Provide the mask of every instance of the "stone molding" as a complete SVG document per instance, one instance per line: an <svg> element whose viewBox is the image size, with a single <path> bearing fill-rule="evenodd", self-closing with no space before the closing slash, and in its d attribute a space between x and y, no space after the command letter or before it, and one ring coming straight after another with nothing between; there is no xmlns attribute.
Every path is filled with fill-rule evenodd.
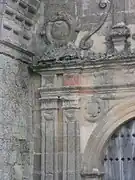
<svg viewBox="0 0 135 180"><path fill-rule="evenodd" d="M65 109L79 109L80 107L80 103L79 105L80 98L78 96L74 95L75 96L71 95L69 96L62 96L60 97L62 101L62 108Z"/></svg>
<svg viewBox="0 0 135 180"><path fill-rule="evenodd" d="M62 96L64 95L58 96L51 96L53 97L49 96L49 97L42 95L42 96L39 100L41 104L41 110L46 110L57 109L58 107L58 100L61 100L62 104L62 109L79 109L80 107L79 101L79 97L73 96L74 95L68 96Z"/></svg>
<svg viewBox="0 0 135 180"><path fill-rule="evenodd" d="M84 94L84 93L92 95L93 94L100 94L103 99L108 99L108 93L112 94L116 92L117 89L119 89L119 91L127 93L130 92L134 92L135 90L135 84L130 84L127 88L127 84L115 85L114 85L108 84L110 85L102 86L92 86L94 87L86 86L85 87L79 86L69 87L53 88L41 88L39 89L41 94L42 94L42 97L47 97L49 93L50 96L54 96L58 97L63 96L63 95L68 97L69 95L69 90L72 95L73 97L73 95L77 95ZM113 97L110 96L111 100ZM117 97L119 96L117 95L116 95ZM122 94L121 97L123 97ZM41 99L42 101L42 98Z"/></svg>
<svg viewBox="0 0 135 180"><path fill-rule="evenodd" d="M109 67L114 68L120 65L126 66L131 64L132 62L132 65L135 65L135 53L130 53L132 52L126 53L127 52L123 52L121 53L115 53L111 55L107 54L92 54L86 57L83 57L82 59L79 57L74 57L66 56L70 59L67 59L63 58L63 60L59 59L51 59L46 61L44 60L39 61L35 64L34 64L30 67L36 72L41 71L41 72L45 70L48 71L52 71L71 69L76 69L76 70L80 69L80 70L88 68L92 69L98 67L102 67L107 66L109 69Z"/></svg>
<svg viewBox="0 0 135 180"><path fill-rule="evenodd" d="M135 117L135 103L133 99L133 98L131 99L126 99L121 101L108 112L105 118L101 119L94 131L92 133L88 141L86 148L84 152L82 167L82 170L84 173L91 172L93 168L96 169L102 170L101 160L103 148L104 148L107 141L111 135L115 130L117 128L122 124L128 121L134 117ZM101 130L102 127L102 132Z"/></svg>
<svg viewBox="0 0 135 180"><path fill-rule="evenodd" d="M99 171L98 169L93 169L92 172L88 172L88 173L81 172L81 175L83 179L88 179L101 180L101 179L104 175L104 173Z"/></svg>
<svg viewBox="0 0 135 180"><path fill-rule="evenodd" d="M28 51L23 49L18 46L14 45L11 43L4 41L0 41L0 48L1 46L0 51L0 53L10 57L14 59L19 60L27 64L31 65L32 63L33 58L34 54L34 53Z"/></svg>
<svg viewBox="0 0 135 180"><path fill-rule="evenodd" d="M42 96L39 100L41 104L41 110L44 111L49 110L58 109L57 102L59 98L58 96L54 96L50 97L52 96L47 97L42 95Z"/></svg>

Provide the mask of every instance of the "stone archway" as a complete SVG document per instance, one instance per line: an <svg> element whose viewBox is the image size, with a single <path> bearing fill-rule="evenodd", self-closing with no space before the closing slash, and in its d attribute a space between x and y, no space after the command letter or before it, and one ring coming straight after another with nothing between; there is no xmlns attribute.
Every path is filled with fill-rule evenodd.
<svg viewBox="0 0 135 180"><path fill-rule="evenodd" d="M135 100L131 99L127 101L127 98L120 103L111 109L107 114L104 119L101 120L93 132L89 139L86 147L84 153L82 167L82 175L91 177L91 173L93 175L96 171L99 176L101 171L102 172L103 168L102 170L101 158L103 150L108 140L113 133L119 126L128 121L134 117L135 117Z"/></svg>

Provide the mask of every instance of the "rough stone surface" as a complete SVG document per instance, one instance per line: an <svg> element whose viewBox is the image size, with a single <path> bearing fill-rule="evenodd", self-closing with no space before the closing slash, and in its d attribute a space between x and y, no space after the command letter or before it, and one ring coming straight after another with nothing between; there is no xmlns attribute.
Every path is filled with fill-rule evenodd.
<svg viewBox="0 0 135 180"><path fill-rule="evenodd" d="M31 116L31 101L29 97L30 87L30 79L28 73L27 65L22 63L3 55L0 55L0 70L1 74L0 83L0 112L1 110L0 119L1 134L0 139L0 163L1 179L21 179L25 177L27 178L31 178L31 166L32 168L31 160L31 156L32 150L30 152L32 139L31 128L32 117ZM25 169L30 169L29 173L25 173Z"/></svg>

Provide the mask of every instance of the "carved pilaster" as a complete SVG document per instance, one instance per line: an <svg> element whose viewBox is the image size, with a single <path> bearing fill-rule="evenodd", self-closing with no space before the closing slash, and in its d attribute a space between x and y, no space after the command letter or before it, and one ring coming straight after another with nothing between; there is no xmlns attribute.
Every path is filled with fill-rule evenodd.
<svg viewBox="0 0 135 180"><path fill-rule="evenodd" d="M56 133L57 119L57 108L58 110L57 104L58 98L49 96L50 97L43 96L40 98L41 106L41 124L42 150L42 162L41 166L42 172L42 180L45 179L52 179L55 177L57 180L57 173L55 173L57 168L57 155L56 150L57 152L56 144L56 140L55 142L57 131Z"/></svg>
<svg viewBox="0 0 135 180"><path fill-rule="evenodd" d="M63 137L64 141L63 151L65 155L63 156L64 160L63 163L64 167L63 168L66 173L67 171L66 175L64 172L63 174L65 178L74 179L79 179L78 175L79 169L79 160L80 156L79 152L80 146L79 125L79 110L80 106L79 102L79 98L80 97L68 95L70 96L65 96L61 97L62 101L63 117Z"/></svg>

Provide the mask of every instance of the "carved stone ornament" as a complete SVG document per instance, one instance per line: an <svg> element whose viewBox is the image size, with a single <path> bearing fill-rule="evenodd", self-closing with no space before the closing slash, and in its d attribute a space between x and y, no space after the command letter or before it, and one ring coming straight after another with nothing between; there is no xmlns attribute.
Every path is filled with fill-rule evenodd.
<svg viewBox="0 0 135 180"><path fill-rule="evenodd" d="M54 100L50 98L50 99L45 98L47 99L43 100L40 101L42 101L41 106L41 110L47 109L45 110L49 109L49 110L53 109L57 109L57 99L54 99Z"/></svg>
<svg viewBox="0 0 135 180"><path fill-rule="evenodd" d="M54 16L49 19L47 24L46 25L46 36L47 40L52 44L59 45L61 45L59 46L67 44L70 40L72 40L75 30L76 26L76 22L75 21L70 15L65 12L57 12Z"/></svg>
<svg viewBox="0 0 135 180"><path fill-rule="evenodd" d="M44 119L47 121L53 121L54 117L54 114L52 110L47 110L49 111L45 111L44 114Z"/></svg>
<svg viewBox="0 0 135 180"><path fill-rule="evenodd" d="M84 116L85 120L92 122L96 122L101 114L102 109L102 105L100 100L92 97L92 98L87 100L84 107Z"/></svg>
<svg viewBox="0 0 135 180"><path fill-rule="evenodd" d="M64 110L64 114L66 118L65 122L66 121L67 122L71 122L75 121L75 110L73 109L67 109L69 110Z"/></svg>
<svg viewBox="0 0 135 180"><path fill-rule="evenodd" d="M128 27L126 26L124 22L120 22L122 23L119 23L112 27L112 30L110 36L112 40L114 48L115 51L117 52L121 52L125 51L128 46L128 44L127 40L130 36L130 32Z"/></svg>
<svg viewBox="0 0 135 180"><path fill-rule="evenodd" d="M112 1L110 0L111 1L107 0L100 0L98 4L100 8L101 9L105 9L106 11L105 10L103 14L102 12L99 22L95 25L96 26L92 28L92 32L90 29L89 32L84 35L81 40L80 43L79 47L84 50L88 50L89 49L93 46L93 42L91 38L92 36L93 35L100 30L100 29L104 24L108 16L109 12L111 9L111 5Z"/></svg>
<svg viewBox="0 0 135 180"><path fill-rule="evenodd" d="M108 0L100 0L99 5L100 8L103 9L107 7L107 4Z"/></svg>
<svg viewBox="0 0 135 180"><path fill-rule="evenodd" d="M80 101L79 97L62 97L63 104L63 108L66 109L71 108L78 109L79 107L79 99Z"/></svg>

